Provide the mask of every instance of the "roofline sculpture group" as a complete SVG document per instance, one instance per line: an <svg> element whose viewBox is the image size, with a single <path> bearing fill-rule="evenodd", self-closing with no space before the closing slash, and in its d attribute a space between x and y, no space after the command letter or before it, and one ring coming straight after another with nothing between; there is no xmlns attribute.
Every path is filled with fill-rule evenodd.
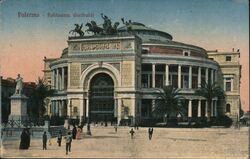
<svg viewBox="0 0 250 159"><path fill-rule="evenodd" d="M112 26L112 22L110 18L102 13L101 12L101 16L104 21L102 25L96 25L98 24L94 21L89 22L84 25L89 28L85 30L85 32L90 33L92 32L95 35L113 35L117 34L118 31L117 30L120 23L119 22L115 22ZM84 31L82 30L83 24L79 25L80 24L75 24L75 29L71 30L70 30L69 34L76 36L77 33L80 37L82 37L84 36ZM123 17L122 19L121 17L121 21L127 26L127 30L130 31L131 31L131 20L125 22Z"/></svg>

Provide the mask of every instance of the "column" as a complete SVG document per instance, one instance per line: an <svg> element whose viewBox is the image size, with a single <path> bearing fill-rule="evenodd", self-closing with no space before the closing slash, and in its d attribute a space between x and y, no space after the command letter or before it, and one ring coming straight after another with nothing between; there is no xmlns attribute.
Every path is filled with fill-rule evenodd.
<svg viewBox="0 0 250 159"><path fill-rule="evenodd" d="M117 110L118 100L116 99L114 99L114 116L116 119L117 115Z"/></svg>
<svg viewBox="0 0 250 159"><path fill-rule="evenodd" d="M86 118L90 117L89 116L89 99L87 97L86 102Z"/></svg>
<svg viewBox="0 0 250 159"><path fill-rule="evenodd" d="M189 100L188 107L188 117L191 118L192 116L192 100Z"/></svg>
<svg viewBox="0 0 250 159"><path fill-rule="evenodd" d="M85 99L79 99L80 101L80 107L79 107L80 109L79 113L80 111L80 115L79 120L80 118L80 124L82 122L83 112L83 106L84 102L83 104L84 100Z"/></svg>
<svg viewBox="0 0 250 159"><path fill-rule="evenodd" d="M206 68L205 75L205 80L207 84L208 82L208 68Z"/></svg>
<svg viewBox="0 0 250 159"><path fill-rule="evenodd" d="M217 70L214 70L214 78L216 83L217 81L217 80L218 74L217 76L218 72Z"/></svg>
<svg viewBox="0 0 250 159"><path fill-rule="evenodd" d="M62 114L64 117L68 114L67 113L66 100L64 98L62 101L62 107L63 111Z"/></svg>
<svg viewBox="0 0 250 159"><path fill-rule="evenodd" d="M155 64L152 64L152 88L155 88Z"/></svg>
<svg viewBox="0 0 250 159"><path fill-rule="evenodd" d="M71 117L71 109L70 111L71 103L71 99L69 97L67 104L67 113L68 117Z"/></svg>
<svg viewBox="0 0 250 159"><path fill-rule="evenodd" d="M166 80L165 78L165 84L166 86L169 85L169 65L166 65L165 68L165 76Z"/></svg>
<svg viewBox="0 0 250 159"><path fill-rule="evenodd" d="M208 114L208 103L206 99L205 106L205 115L207 118Z"/></svg>
<svg viewBox="0 0 250 159"><path fill-rule="evenodd" d="M198 67L198 88L201 87L201 67Z"/></svg>
<svg viewBox="0 0 250 159"><path fill-rule="evenodd" d="M64 70L65 70L63 66L62 68L62 83L61 81L62 85L62 88L61 86L62 90L64 90L64 78L65 74Z"/></svg>
<svg viewBox="0 0 250 159"><path fill-rule="evenodd" d="M198 100L198 117L201 117L201 100Z"/></svg>
<svg viewBox="0 0 250 159"><path fill-rule="evenodd" d="M189 66L189 83L188 88L191 89L192 87L192 66Z"/></svg>
<svg viewBox="0 0 250 159"><path fill-rule="evenodd" d="M70 86L70 64L68 64L67 70L68 68L67 74L68 72L67 78L68 76L67 84L67 88L71 87Z"/></svg>
<svg viewBox="0 0 250 159"><path fill-rule="evenodd" d="M181 65L178 65L178 88L181 88Z"/></svg>
<svg viewBox="0 0 250 159"><path fill-rule="evenodd" d="M56 116L59 116L59 102L60 101L56 100Z"/></svg>
<svg viewBox="0 0 250 159"><path fill-rule="evenodd" d="M58 91L59 87L59 69L56 69L56 88Z"/></svg>
<svg viewBox="0 0 250 159"><path fill-rule="evenodd" d="M62 117L62 101L60 100L59 99L58 104L59 116Z"/></svg>
<svg viewBox="0 0 250 159"><path fill-rule="evenodd" d="M217 103L219 101L215 100L214 111L214 116L217 117L218 116Z"/></svg>
<svg viewBox="0 0 250 159"><path fill-rule="evenodd" d="M211 69L211 84L215 83L214 82L214 71L215 70Z"/></svg>
<svg viewBox="0 0 250 159"><path fill-rule="evenodd" d="M117 113L118 111L117 118L117 123L119 126L121 118L122 113L121 115L122 109L122 99L118 99L118 108Z"/></svg>
<svg viewBox="0 0 250 159"><path fill-rule="evenodd" d="M52 85L51 88L54 89L55 87L55 71L53 69L52 71L51 84Z"/></svg>

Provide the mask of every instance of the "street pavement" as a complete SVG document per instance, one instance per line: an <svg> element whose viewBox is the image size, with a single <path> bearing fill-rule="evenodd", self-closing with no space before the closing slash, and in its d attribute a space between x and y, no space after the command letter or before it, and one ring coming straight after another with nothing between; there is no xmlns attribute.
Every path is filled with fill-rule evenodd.
<svg viewBox="0 0 250 159"><path fill-rule="evenodd" d="M51 145L48 144L47 150L42 150L42 139L31 139L31 147L27 150L18 150L19 146L20 140L4 139L1 148L1 154L3 158L11 157L34 158L36 157L41 158L45 157L56 158L125 158L192 158L190 159L199 158L213 159L220 158L233 158L231 159L240 158L247 159L249 154L249 132L247 127L239 129L227 128L228 129L218 128L205 128L201 129L181 128L154 128L152 140L148 140L148 128L143 128L139 127L139 130L135 130L134 138L132 140L129 132L131 128L127 127L118 127L117 134L112 126L107 127L91 127L92 136L86 135L86 127L83 128L82 139L78 140L73 140L71 151L67 156L65 150L65 140L62 141L62 147L57 147L56 138L51 138Z"/></svg>

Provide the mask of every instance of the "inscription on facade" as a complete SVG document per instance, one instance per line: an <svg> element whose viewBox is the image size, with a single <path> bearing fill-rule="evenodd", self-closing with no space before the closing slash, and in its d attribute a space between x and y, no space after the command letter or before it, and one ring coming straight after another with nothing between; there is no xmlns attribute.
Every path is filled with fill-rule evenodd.
<svg viewBox="0 0 250 159"><path fill-rule="evenodd" d="M71 86L75 87L79 86L80 78L80 68L78 64L71 64L70 69L70 82Z"/></svg>
<svg viewBox="0 0 250 159"><path fill-rule="evenodd" d="M104 42L100 43L82 43L81 46L81 51L91 51L106 50L117 50L121 49L121 43L119 42Z"/></svg>

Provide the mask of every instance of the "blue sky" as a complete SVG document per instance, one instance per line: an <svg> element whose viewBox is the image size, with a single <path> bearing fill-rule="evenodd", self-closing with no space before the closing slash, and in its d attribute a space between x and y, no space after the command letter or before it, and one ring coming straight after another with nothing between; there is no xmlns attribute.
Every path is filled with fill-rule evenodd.
<svg viewBox="0 0 250 159"><path fill-rule="evenodd" d="M229 35L246 37L246 33L248 35L248 9L247 0L136 0L129 0L125 1L117 0L55 0L7 0L1 4L3 25L4 33L9 33L15 30L20 32L41 30L43 32L54 32L55 29L63 36L67 35L67 31L72 28L74 23L85 23L88 21L93 19L102 24L102 21L100 15L102 12L109 16L114 20L119 21L121 17L141 22L151 27L169 32L172 36L181 34L184 36L190 34L200 36L212 36L216 33ZM67 13L71 14L75 13L95 13L93 18L80 17L82 18L48 18L47 13ZM18 18L18 12L40 13L40 17L36 18Z"/></svg>

